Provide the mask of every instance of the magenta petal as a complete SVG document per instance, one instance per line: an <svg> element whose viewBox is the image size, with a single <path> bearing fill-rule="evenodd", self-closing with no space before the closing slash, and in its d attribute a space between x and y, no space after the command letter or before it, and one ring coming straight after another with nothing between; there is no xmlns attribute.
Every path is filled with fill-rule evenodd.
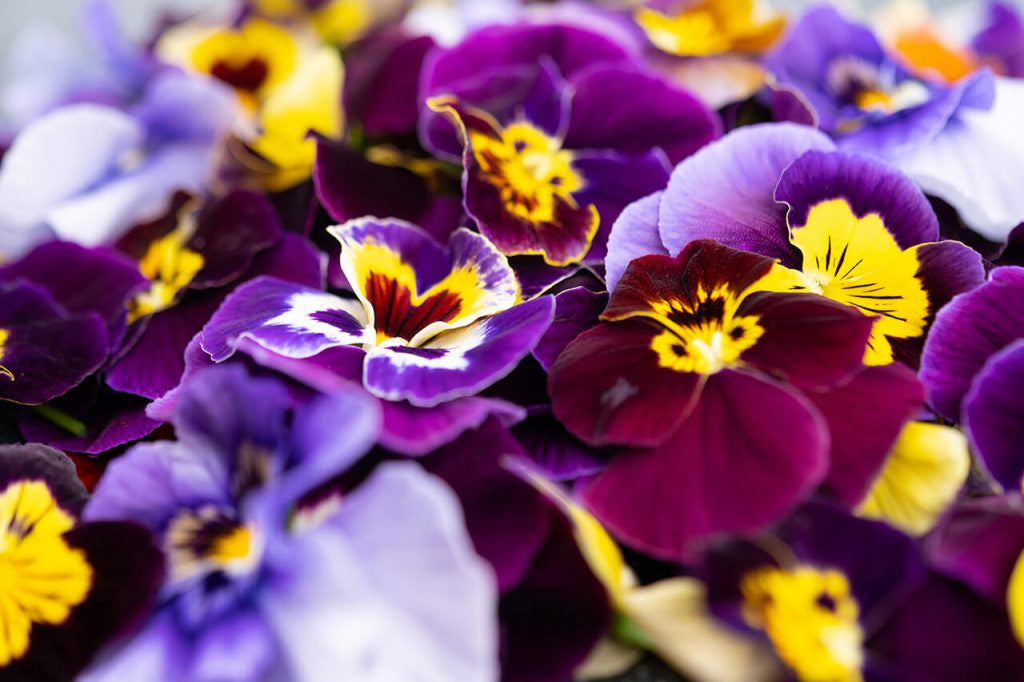
<svg viewBox="0 0 1024 682"><path fill-rule="evenodd" d="M982 369L976 376L964 400L963 416L967 432L974 451L978 454L993 477L1008 490L1020 490L1024 470L1024 450L1020 436L1024 430L1024 403L1021 399L1021 391L1024 386L1024 338L1011 344L989 358Z"/></svg>
<svg viewBox="0 0 1024 682"><path fill-rule="evenodd" d="M1024 268L1002 267L992 271L990 281L974 290L956 297L953 301L938 313L925 344L921 362L920 376L928 391L928 398L933 408L950 421L959 421L961 417L961 404L971 385L973 379L990 356L1016 340L1024 337L1024 307L1019 304L1024 298Z"/></svg>
<svg viewBox="0 0 1024 682"><path fill-rule="evenodd" d="M786 167L810 149L829 150L835 147L824 134L812 128L790 124L761 124L738 129L701 150L675 168L663 197L660 210L660 230L662 241L670 253L676 253L692 240L706 238L714 239L734 248L751 251L781 260L786 266L798 262L788 240L784 207L775 201L774 192L779 179Z"/></svg>
<svg viewBox="0 0 1024 682"><path fill-rule="evenodd" d="M906 422L915 416L923 406L923 387L911 370L899 364L866 367L846 384L826 392L810 392L806 395L815 405L828 423L831 436L831 466L824 485L849 507L854 507L863 500Z"/></svg>
<svg viewBox="0 0 1024 682"><path fill-rule="evenodd" d="M603 323L579 336L567 346L551 367L548 384L554 414L570 432L591 445L621 444L642 447L662 444L669 437L692 408L700 391L701 375L694 373L677 372L659 366L657 354L651 349L652 339L660 333L658 328L645 322L627 321L615 323Z"/></svg>
<svg viewBox="0 0 1024 682"><path fill-rule="evenodd" d="M630 452L616 458L583 492L583 499L594 513L618 538L636 548L665 559L679 560L695 549L698 542L720 533L754 531L774 521L801 502L827 473L829 436L825 422L810 403L783 385L743 372L725 370L709 379L695 410L660 447Z"/></svg>
<svg viewBox="0 0 1024 682"><path fill-rule="evenodd" d="M458 399L429 408L417 407L403 401L381 401L383 420L380 442L383 447L400 454L415 457L424 455L453 441L466 431L480 427L492 415L507 427L525 418L525 410L513 404L500 400L476 396Z"/></svg>

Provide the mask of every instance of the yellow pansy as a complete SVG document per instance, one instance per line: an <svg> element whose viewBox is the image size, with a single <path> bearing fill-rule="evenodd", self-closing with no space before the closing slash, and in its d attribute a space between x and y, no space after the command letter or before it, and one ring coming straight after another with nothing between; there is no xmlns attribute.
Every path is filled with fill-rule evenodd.
<svg viewBox="0 0 1024 682"><path fill-rule="evenodd" d="M703 56L731 52L761 52L767 49L778 39L786 25L786 19L781 15L761 19L755 0L703 0L685 7L680 13L668 14L649 8L642 8L636 12L635 19L653 44L664 52L680 56Z"/></svg>

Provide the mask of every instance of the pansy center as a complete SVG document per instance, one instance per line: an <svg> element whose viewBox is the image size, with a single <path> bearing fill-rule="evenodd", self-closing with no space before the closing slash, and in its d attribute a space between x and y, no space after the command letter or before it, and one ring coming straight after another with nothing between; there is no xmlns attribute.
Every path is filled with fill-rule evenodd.
<svg viewBox="0 0 1024 682"><path fill-rule="evenodd" d="M804 681L857 682L863 679L860 671L863 661L863 632L859 624L859 607L845 575L838 571L802 565L790 570L768 567L753 570L743 575L740 586L743 598L743 617L749 625L765 632L782 660Z"/></svg>
<svg viewBox="0 0 1024 682"><path fill-rule="evenodd" d="M830 65L827 74L827 85L832 94L841 102L853 105L859 110L866 113L875 112L890 114L921 104L928 100L929 94L927 87L918 80L911 78L898 79L896 74L891 68L887 71L864 60L854 57L843 57L833 61ZM858 126L858 121L845 121L841 124L852 129Z"/></svg>
<svg viewBox="0 0 1024 682"><path fill-rule="evenodd" d="M250 572L256 565L258 558L258 538L253 528L238 522L230 511L211 505L206 505L196 510L188 509L180 512L170 523L166 533L165 548L170 565L171 579L177 581L195 576L220 572L229 575L239 575Z"/></svg>
<svg viewBox="0 0 1024 682"><path fill-rule="evenodd" d="M706 375L714 374L724 368L737 365L743 352L752 347L764 332L756 316L736 314L739 302L724 286L708 291L701 286L690 301L675 299L657 301L652 304L653 317L666 328L651 341L651 348L658 356L659 366L682 372L695 372Z"/></svg>
<svg viewBox="0 0 1024 682"><path fill-rule="evenodd" d="M791 241L803 253L802 271L810 290L878 318L873 327L865 359L866 364L885 364L893 361L893 354L889 338L913 338L923 335L929 313L929 300L922 283L917 276L919 265L916 247L903 251L876 213L858 218L845 200L835 199L819 203L810 209L804 226L792 229Z"/></svg>
<svg viewBox="0 0 1024 682"><path fill-rule="evenodd" d="M5 345L9 338L10 334L8 330L0 328L0 361L3 360L5 353ZM0 365L0 375L10 380L14 381L14 375L9 369L2 365Z"/></svg>
<svg viewBox="0 0 1024 682"><path fill-rule="evenodd" d="M0 625L0 668L24 656L29 649L33 624L60 625L67 620L73 608L85 600L92 583L93 571L82 550L69 546L63 536L74 526L75 520L58 506L47 485L41 481L20 481L7 486L0 495Z"/></svg>
<svg viewBox="0 0 1024 682"><path fill-rule="evenodd" d="M139 264L140 271L150 282L149 288L137 295L130 305L129 321L133 322L145 316L167 309L173 305L180 291L190 284L203 267L205 262L202 255L185 247L185 232L178 229L151 243Z"/></svg>
<svg viewBox="0 0 1024 682"><path fill-rule="evenodd" d="M535 224L554 221L558 201L577 208L572 194L583 187L583 179L573 167L573 153L561 148L561 142L525 121L518 121L502 129L497 137L471 130L469 134L471 147L475 158L481 169L483 179L499 189L502 202L511 214Z"/></svg>
<svg viewBox="0 0 1024 682"><path fill-rule="evenodd" d="M251 19L239 28L218 31L207 36L194 47L190 56L192 67L229 85L242 95L251 96L283 80L294 69L297 56L297 48L294 38L285 30L261 19Z"/></svg>

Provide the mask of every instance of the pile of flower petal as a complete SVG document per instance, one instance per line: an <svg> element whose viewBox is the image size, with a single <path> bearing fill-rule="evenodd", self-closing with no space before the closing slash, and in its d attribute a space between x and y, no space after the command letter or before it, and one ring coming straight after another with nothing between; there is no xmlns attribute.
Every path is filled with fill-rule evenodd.
<svg viewBox="0 0 1024 682"><path fill-rule="evenodd" d="M86 0L75 37L40 27L23 30L9 49L0 115L0 681L83 682L923 682L1024 682L1024 17L1008 2L971 2L944 14L904 1L854 16L825 3L784 14L751 0L576 1L460 0L243 0L187 17L174 2L150 33L129 38L106 0Z"/></svg>

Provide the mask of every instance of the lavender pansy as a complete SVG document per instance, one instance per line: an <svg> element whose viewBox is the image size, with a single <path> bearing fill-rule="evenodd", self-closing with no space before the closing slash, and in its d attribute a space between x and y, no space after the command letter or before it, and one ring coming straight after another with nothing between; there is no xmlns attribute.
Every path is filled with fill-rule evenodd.
<svg viewBox="0 0 1024 682"><path fill-rule="evenodd" d="M367 218L331 229L342 245L342 268L357 297L347 298L269 278L260 278L242 287L228 299L203 331L203 348L218 362L232 355L240 339L247 339L275 353L292 358L310 358L330 348L361 345L366 351L361 380L368 391L387 400L406 400L417 406L432 407L455 398L471 395L505 375L532 349L550 322L554 301L545 297L518 304L519 286L506 260L486 239L465 229L454 232L446 249L414 225L402 222Z"/></svg>
<svg viewBox="0 0 1024 682"><path fill-rule="evenodd" d="M129 518L148 526L164 545L169 571L156 609L142 630L86 673L83 680L203 678L230 670L232 680L326 680L338 677L495 680L497 667L493 577L472 550L454 498L444 485L411 463L383 463L357 488L301 500L353 465L377 438L380 416L373 400L357 389L344 390L291 411L287 392L273 380L250 378L240 366L209 368L190 381L177 407L176 427L180 440L137 446L108 469L86 510L87 519ZM391 655L400 646L404 656Z"/></svg>

